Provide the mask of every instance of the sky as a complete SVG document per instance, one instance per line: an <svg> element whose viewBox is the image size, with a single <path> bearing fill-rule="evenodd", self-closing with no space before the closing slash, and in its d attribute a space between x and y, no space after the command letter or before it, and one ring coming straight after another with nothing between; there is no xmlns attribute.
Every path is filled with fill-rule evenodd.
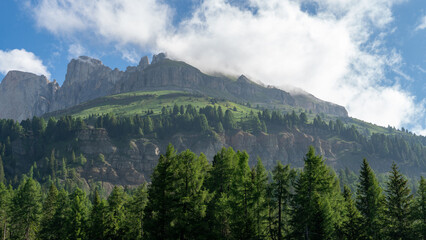
<svg viewBox="0 0 426 240"><path fill-rule="evenodd" d="M73 58L84 55L100 59L107 66L123 70L130 65L137 65L141 57L165 51L170 58L184 61L208 73L219 72L237 76L243 74L255 81L288 89L294 87L303 89L321 99L345 106L350 116L383 126L403 127L418 134L426 135L426 1L420 0L188 0L1 0L0 5L0 80L10 70L21 70L45 75L51 80L56 79L61 85L65 78L67 64Z"/></svg>

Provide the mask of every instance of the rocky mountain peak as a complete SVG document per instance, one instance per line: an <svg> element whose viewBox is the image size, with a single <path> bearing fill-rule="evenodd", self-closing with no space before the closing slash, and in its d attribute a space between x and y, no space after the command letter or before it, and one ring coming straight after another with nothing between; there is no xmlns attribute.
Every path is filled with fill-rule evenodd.
<svg viewBox="0 0 426 240"><path fill-rule="evenodd" d="M16 71L10 71L8 73L0 84L0 118L20 120L30 118L35 115L40 115L48 111L49 106L55 93L59 87L56 82L51 82L44 76L26 72Z"/></svg>
<svg viewBox="0 0 426 240"><path fill-rule="evenodd" d="M43 75L39 76L35 74L27 72L12 70L7 73L0 85L0 86L5 87L10 87L14 85L18 85L22 83L20 82L27 81L28 79L32 79L39 82L40 83L48 84L49 82L47 78Z"/></svg>
<svg viewBox="0 0 426 240"><path fill-rule="evenodd" d="M76 59L72 59L79 62L86 63L94 65L103 65L103 64L100 60L96 59L86 56L81 56Z"/></svg>
<svg viewBox="0 0 426 240"><path fill-rule="evenodd" d="M144 69L149 66L149 60L147 56L143 56L145 57L142 57L138 65L138 68Z"/></svg>
<svg viewBox="0 0 426 240"><path fill-rule="evenodd" d="M152 62L151 64L155 64L160 62L167 58L167 57L166 53L158 53L160 54L153 55Z"/></svg>

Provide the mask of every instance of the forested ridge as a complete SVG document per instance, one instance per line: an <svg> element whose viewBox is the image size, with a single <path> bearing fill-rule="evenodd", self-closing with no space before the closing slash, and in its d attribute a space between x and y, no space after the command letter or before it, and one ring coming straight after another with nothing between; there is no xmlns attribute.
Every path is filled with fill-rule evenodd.
<svg viewBox="0 0 426 240"><path fill-rule="evenodd" d="M260 158L255 166L249 167L247 153L224 148L215 155L211 164L203 154L197 155L189 150L177 153L170 144L165 154L159 157L158 164L153 173L151 183L132 188L116 186L106 199L102 198L102 189L98 188L86 193L77 187L68 191L53 182L41 184L35 179L32 171L25 175L17 187L0 183L0 228L3 239L423 239L426 235L426 180L421 177L417 191L412 193L407 184L407 179L400 173L395 163L390 170L383 190L379 185L376 176L366 160L360 161L361 166L355 191L352 193L348 186L341 187L334 171L325 164L323 158L311 147L305 157L303 169L295 169L288 165L277 164L272 171L266 171Z"/></svg>
<svg viewBox="0 0 426 240"><path fill-rule="evenodd" d="M426 166L426 148L424 144L424 137L406 133L388 135L376 133L367 135L359 131L355 126L345 124L339 119L326 122L318 115L312 120L308 120L306 111L298 113L294 111L284 114L278 111L264 110L255 112L251 111L238 119L235 115L236 109L217 107L213 105L197 108L191 105L174 105L173 107L163 108L160 113L155 114L149 110L144 115L126 116L118 116L110 114L100 115L92 115L85 119L66 116L57 119L53 118L45 119L36 117L18 122L11 120L0 120L0 154L5 175L9 182L14 185L18 184L21 174L26 173L33 167L36 179L41 182L45 182L57 176L76 176L75 169L100 160L98 156L87 159L75 146L78 140L77 135L81 130L92 128L105 128L109 136L119 142L131 138L166 139L176 133L194 133L210 137L216 137L221 134L242 131L257 134L277 133L292 131L298 131L326 138L335 138L354 143L353 151L362 153L363 156L373 156L380 159L388 159L385 165L389 166L392 160L399 164L406 172L413 172L410 177L418 176L420 170ZM20 142L14 151L30 150L31 154L26 156L24 161L17 161L12 148L14 142ZM387 169L380 169L381 173Z"/></svg>

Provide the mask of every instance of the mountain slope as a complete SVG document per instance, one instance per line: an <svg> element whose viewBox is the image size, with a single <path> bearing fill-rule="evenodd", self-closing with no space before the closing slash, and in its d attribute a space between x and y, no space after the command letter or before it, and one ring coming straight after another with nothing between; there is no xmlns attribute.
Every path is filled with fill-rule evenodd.
<svg viewBox="0 0 426 240"><path fill-rule="evenodd" d="M243 75L236 80L223 77L210 76L185 63L168 59L163 53L153 56L153 60L150 65L147 57L142 58L140 64L135 67L128 67L124 72L104 66L101 61L84 56L72 60L68 65L66 78L61 88L55 82L47 98L36 89L47 89L48 82L33 81L29 84L6 84L10 78L0 84L0 96L9 94L20 96L30 91L34 96L29 98L21 97L22 101L17 101L13 108L7 104L0 105L0 118L11 118L17 120L21 120L46 113L67 108L100 97L127 92L161 90L176 90L187 91L221 99L225 99L240 103L249 103L253 105L259 105L263 107L272 108L276 105L288 105L296 108L300 107L310 110L315 113L324 113L343 117L347 117L347 112L343 107L317 99L313 97L309 102L299 100L287 92L273 87L264 87L251 81ZM24 82L29 73L13 72L13 78L15 82ZM29 109L27 107L35 102L35 106L44 106L37 109L33 108ZM15 114L9 114L12 110Z"/></svg>

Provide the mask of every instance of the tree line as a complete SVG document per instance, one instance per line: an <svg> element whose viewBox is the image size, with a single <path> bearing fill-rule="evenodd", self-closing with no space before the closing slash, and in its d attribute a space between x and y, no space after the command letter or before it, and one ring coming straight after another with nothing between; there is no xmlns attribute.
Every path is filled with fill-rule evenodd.
<svg viewBox="0 0 426 240"><path fill-rule="evenodd" d="M294 111L284 114L279 111L266 110L255 112L251 111L245 116L236 117L238 109L229 107L225 109L220 106L210 105L203 107L195 107L191 105L175 105L171 107L163 107L161 112L154 114L153 110L148 110L145 115L123 116L117 116L112 114L98 115L92 115L86 119L63 116L58 119L52 118L46 120L37 116L20 122L0 119L0 156L2 160L3 169L0 168L0 176L4 175L10 180L14 180L14 184L18 184L20 175L28 171L30 167L38 165L41 176L38 180L47 179L48 167L46 158L50 159L54 150L58 163L53 164L56 172L65 165L69 167L77 166L74 161L70 150L58 149L60 144L65 142L73 146L77 138L78 133L89 126L106 129L110 137L119 140L123 140L140 137L165 139L178 132L193 132L211 137L220 134L232 134L237 131L242 130L255 134L264 133L278 133L282 131L289 131L300 130L309 134L324 136L328 138L335 136L345 140L355 142L356 149L352 151L363 151L369 155L393 160L400 164L404 171L410 168L420 168L426 166L426 149L422 137L407 135L389 135L374 133L369 136L362 133L353 125L348 126L338 119L325 122L318 114L312 121L308 121L307 115L304 111L298 114ZM13 155L12 144L17 140L26 149L32 149L25 161L17 162ZM81 156L77 148L72 148L74 152ZM82 157L80 163L86 162ZM63 159L67 160L61 165Z"/></svg>
<svg viewBox="0 0 426 240"><path fill-rule="evenodd" d="M426 235L426 181L422 176L417 193L411 193L406 179L393 164L384 189L380 187L374 172L364 158L362 162L355 193L345 186L342 191L335 173L311 147L305 157L303 170L278 163L271 172L266 171L260 158L252 168L248 164L249 155L245 152L235 151L231 148L224 148L215 155L211 164L203 154L197 155L189 150L177 153L170 144L165 154L160 156L150 182L135 188L115 186L106 200L99 195L100 189L95 189L87 194L78 188L67 191L52 184L47 188L34 180L31 174L25 176L17 188L0 184L0 228L3 239L278 239L424 239Z"/></svg>

